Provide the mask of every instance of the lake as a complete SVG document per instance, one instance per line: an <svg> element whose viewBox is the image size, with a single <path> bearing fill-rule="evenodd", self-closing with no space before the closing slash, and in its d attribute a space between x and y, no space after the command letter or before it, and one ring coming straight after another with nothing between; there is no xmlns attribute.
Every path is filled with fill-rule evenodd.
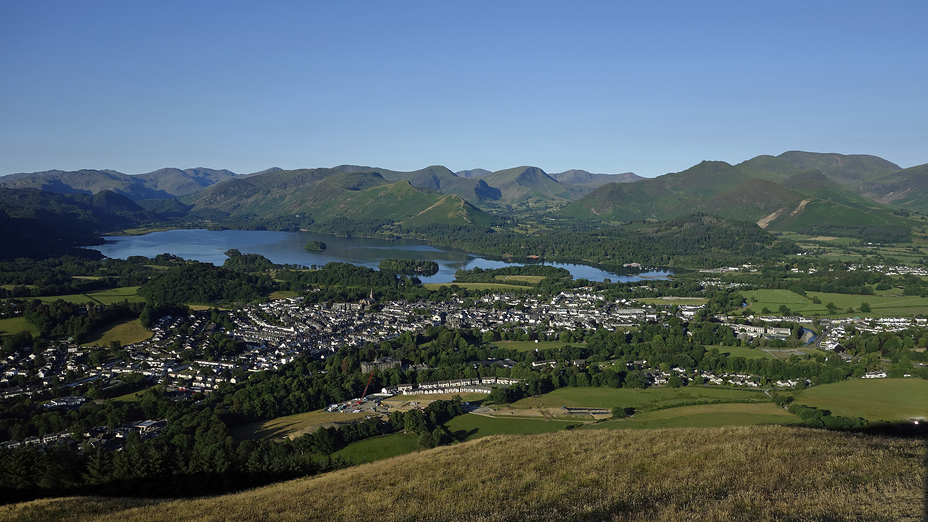
<svg viewBox="0 0 928 522"><path fill-rule="evenodd" d="M451 283L457 270L474 268L493 269L521 263L509 263L450 249L432 247L423 242L411 240L389 240L365 238L348 238L305 232L255 231L184 229L150 233L139 236L109 236L104 245L90 247L111 258L125 259L131 256L153 257L159 254L168 253L187 259L222 265L227 257L223 253L233 248L245 253L261 254L277 264L323 265L329 262L345 262L376 269L380 260L387 258L433 260L439 264L439 272L431 277L419 277L425 283ZM600 282L607 278L614 282L636 281L646 279L665 279L672 273L664 271L647 272L637 275L618 275L586 265L544 262L545 265L566 268L574 278ZM324 252L307 252L303 246L310 241L323 241L327 247Z"/></svg>

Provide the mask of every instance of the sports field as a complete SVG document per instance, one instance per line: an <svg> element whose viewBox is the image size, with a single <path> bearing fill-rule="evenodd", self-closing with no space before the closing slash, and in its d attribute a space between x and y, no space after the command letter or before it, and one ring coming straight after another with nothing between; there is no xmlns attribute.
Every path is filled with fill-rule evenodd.
<svg viewBox="0 0 928 522"><path fill-rule="evenodd" d="M522 352L538 350L558 349L566 345L577 346L585 346L585 343L581 342L577 343L571 343L556 341L538 341L537 343L534 341L494 341L493 344L501 348L510 349Z"/></svg>

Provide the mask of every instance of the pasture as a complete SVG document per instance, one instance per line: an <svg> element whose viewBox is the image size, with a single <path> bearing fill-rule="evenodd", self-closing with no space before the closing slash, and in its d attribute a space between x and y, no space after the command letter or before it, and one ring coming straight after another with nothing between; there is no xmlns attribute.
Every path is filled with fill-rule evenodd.
<svg viewBox="0 0 928 522"><path fill-rule="evenodd" d="M536 349L540 350L559 349L566 345L577 346L585 346L585 343L581 342L577 343L571 343L556 341L538 341L537 343L534 341L494 341L493 344L501 348L514 350L521 352L533 351Z"/></svg>
<svg viewBox="0 0 928 522"><path fill-rule="evenodd" d="M747 300L749 306L740 310L747 310L755 314L762 315L765 307L773 314L778 314L780 305L786 305L791 312L805 316L817 315L835 317L860 316L874 317L893 316L908 316L921 313L928 313L928 299L917 296L879 295L858 295L817 292L809 292L803 296L789 290L781 290L760 289L741 293ZM870 304L871 312L865 313L858 311L863 302ZM837 309L835 315L829 315L826 305L833 302ZM853 313L847 312L848 307L855 309ZM821 303L812 302L817 297Z"/></svg>
<svg viewBox="0 0 928 522"><path fill-rule="evenodd" d="M641 389L619 388L561 388L547 394L523 399L512 404L512 409L544 407L577 407L610 408L617 406L639 410L658 409L700 401L715 402L737 402L746 401L767 402L771 400L761 391L736 389L732 388L701 386L688 386L680 388L655 388Z"/></svg>
<svg viewBox="0 0 928 522"><path fill-rule="evenodd" d="M352 413L327 412L323 410L280 417L274 419L254 422L246 424L233 428L230 433L235 439L240 440L286 437L294 438L304 434L313 432L320 427L326 427L338 424L345 424L360 421L371 415L370 412L356 414Z"/></svg>
<svg viewBox="0 0 928 522"><path fill-rule="evenodd" d="M0 319L0 336L10 335L25 331L34 336L38 336L39 332L38 328L23 317L18 317Z"/></svg>
<svg viewBox="0 0 928 522"><path fill-rule="evenodd" d="M129 319L113 324L107 325L90 333L87 341L82 346L109 346L109 342L116 341L120 342L123 346L143 341L152 337L153 333L144 327L138 319Z"/></svg>
<svg viewBox="0 0 928 522"><path fill-rule="evenodd" d="M850 417L860 417L873 421L883 420L896 421L912 418L928 418L928 380L913 378L903 379L854 379L830 384L811 387L805 390L790 393L796 403L828 410L834 415Z"/></svg>
<svg viewBox="0 0 928 522"><path fill-rule="evenodd" d="M476 290L528 290L530 287L500 283L464 283L454 282L452 283L423 283L422 286L431 290L436 290L443 286L449 287L453 285L457 286L463 289Z"/></svg>
<svg viewBox="0 0 928 522"><path fill-rule="evenodd" d="M418 450L418 436L414 433L394 433L387 435L361 440L350 444L344 448L334 453L333 456L344 458L356 464L366 463L411 453Z"/></svg>
<svg viewBox="0 0 928 522"><path fill-rule="evenodd" d="M598 424L586 425L583 429L649 429L666 428L744 426L766 424L800 424L800 420L783 408L771 403L730 403L726 404L717 404L697 405L640 412L635 414L633 418L619 419Z"/></svg>

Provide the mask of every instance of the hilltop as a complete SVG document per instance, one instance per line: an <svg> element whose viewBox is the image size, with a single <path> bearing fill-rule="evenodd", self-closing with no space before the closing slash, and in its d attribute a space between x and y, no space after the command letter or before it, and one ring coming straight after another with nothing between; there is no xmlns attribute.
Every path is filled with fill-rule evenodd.
<svg viewBox="0 0 928 522"><path fill-rule="evenodd" d="M686 170L628 184L609 183L560 209L560 216L599 221L627 221L641 219L669 219L698 210L737 220L752 221L769 230L856 237L869 240L874 237L902 239L908 236L912 224L897 212L898 207L918 210L924 207L925 168L920 166L900 172L898 165L874 156L806 153L793 151L777 156L760 156L736 165L718 161L704 161Z"/></svg>
<svg viewBox="0 0 928 522"><path fill-rule="evenodd" d="M306 520L534 520L829 519L918 520L922 513L925 491L925 447L920 441L776 426L642 430L582 430L523 436L493 436L229 495L201 499L166 501L130 499L76 498L42 500L11 506L3 514L8 520L115 520L121 521L263 519Z"/></svg>

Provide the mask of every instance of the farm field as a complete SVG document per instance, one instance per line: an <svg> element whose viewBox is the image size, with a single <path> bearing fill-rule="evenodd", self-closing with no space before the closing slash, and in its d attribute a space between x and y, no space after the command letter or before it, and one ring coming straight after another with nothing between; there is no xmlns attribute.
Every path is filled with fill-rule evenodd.
<svg viewBox="0 0 928 522"><path fill-rule="evenodd" d="M785 305L793 312L806 316L817 315L833 317L862 316L908 316L920 313L928 313L928 299L915 296L850 295L819 292L807 292L807 296L802 296L789 290L779 290L761 289L742 293L748 301L749 306L742 310L749 310L756 314L762 314L764 307L777 314L781 305ZM863 302L867 302L873 311L867 313L859 313L859 308ZM829 316L826 306L831 301L837 308L837 314ZM819 297L821 304L812 303L812 297ZM855 309L854 313L846 313L848 307ZM752 299L756 299L757 303L752 303Z"/></svg>
<svg viewBox="0 0 928 522"><path fill-rule="evenodd" d="M0 336L11 335L19 332L26 331L35 336L39 335L39 331L37 327L28 321L23 317L14 317L12 318L0 319Z"/></svg>
<svg viewBox="0 0 928 522"><path fill-rule="evenodd" d="M413 433L395 433L388 435L357 441L334 453L333 456L345 458L356 464L376 461L410 453L418 450L418 436Z"/></svg>
<svg viewBox="0 0 928 522"><path fill-rule="evenodd" d="M537 342L531 341L494 341L493 344L501 348L510 349L521 352L532 351L536 349L540 350L557 349L567 345L576 346L585 346L585 343L581 342L577 343L571 343L556 341L541 341Z"/></svg>
<svg viewBox="0 0 928 522"><path fill-rule="evenodd" d="M688 386L676 389L670 388L630 389L626 388L561 388L542 396L525 398L512 404L513 409L525 408L546 407L580 407L611 408L617 406L642 410L669 407L678 404L696 401L723 401L734 402L748 400L760 402L770 401L768 397L761 391L746 390L718 387Z"/></svg>
<svg viewBox="0 0 928 522"><path fill-rule="evenodd" d="M264 421L257 421L233 428L230 434L238 440L273 438L286 436L292 438L315 431L318 427L336 424L343 424L361 420L372 414L368 412L355 414L351 413L327 412L323 410L286 416Z"/></svg>
<svg viewBox="0 0 928 522"><path fill-rule="evenodd" d="M729 403L727 404L718 404L698 405L641 412L635 414L633 418L616 420L584 426L583 429L645 429L668 428L742 426L765 424L800 424L800 420L786 410L771 403Z"/></svg>
<svg viewBox="0 0 928 522"><path fill-rule="evenodd" d="M273 300L277 300L295 297L299 296L296 292L290 291L276 291L269 294L269 299Z"/></svg>
<svg viewBox="0 0 928 522"><path fill-rule="evenodd" d="M111 341L119 341L123 346L143 341L152 337L153 333L142 325L139 319L130 319L114 324L108 325L96 331L90 333L88 340L83 346L108 346Z"/></svg>
<svg viewBox="0 0 928 522"><path fill-rule="evenodd" d="M883 420L890 421L905 420L911 418L928 418L928 380L912 378L904 379L856 379L812 387L791 393L796 403L828 410L834 415L853 417L861 417L873 421Z"/></svg>

